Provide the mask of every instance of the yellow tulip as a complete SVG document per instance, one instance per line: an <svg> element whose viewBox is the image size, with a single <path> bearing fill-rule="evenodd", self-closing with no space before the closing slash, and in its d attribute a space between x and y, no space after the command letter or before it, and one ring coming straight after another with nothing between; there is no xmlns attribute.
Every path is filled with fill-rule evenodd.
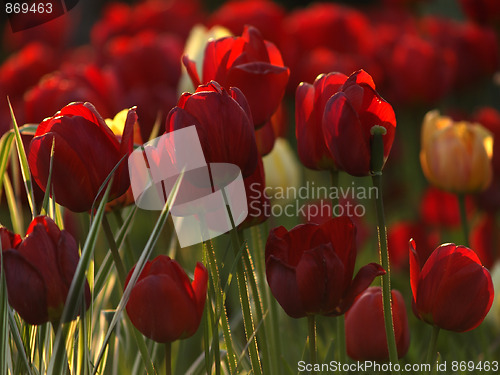
<svg viewBox="0 0 500 375"><path fill-rule="evenodd" d="M490 185L492 174L491 160L493 151L493 136L489 131L479 124L462 121L456 123L449 117L440 116L439 111L434 110L427 113L423 121L420 158L423 173L431 184L441 189L456 193L472 193L484 190Z"/></svg>

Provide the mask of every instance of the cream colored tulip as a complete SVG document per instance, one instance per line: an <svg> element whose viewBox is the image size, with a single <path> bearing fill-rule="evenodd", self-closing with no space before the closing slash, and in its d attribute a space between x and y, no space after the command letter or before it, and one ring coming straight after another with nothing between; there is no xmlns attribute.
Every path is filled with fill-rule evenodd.
<svg viewBox="0 0 500 375"><path fill-rule="evenodd" d="M209 40L221 38L227 36L232 36L231 32L227 29L221 26L216 25L209 29L202 25L198 24L193 27L186 42L183 54L188 56L190 60L195 61L199 76L202 77L202 68L205 49ZM195 89L184 66L182 66L181 76L179 81L178 90L179 96L184 92L194 92Z"/></svg>
<svg viewBox="0 0 500 375"><path fill-rule="evenodd" d="M472 193L485 190L490 184L492 176L491 160L493 151L493 136L489 131L479 124L462 121L457 123L448 117L440 116L439 111L434 110L427 113L423 121L420 158L422 168L425 176L432 185L444 190L456 193Z"/></svg>

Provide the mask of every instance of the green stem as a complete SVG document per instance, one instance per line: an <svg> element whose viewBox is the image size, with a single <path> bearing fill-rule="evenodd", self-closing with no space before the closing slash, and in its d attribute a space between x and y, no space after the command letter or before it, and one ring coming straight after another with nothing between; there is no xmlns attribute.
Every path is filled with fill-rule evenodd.
<svg viewBox="0 0 500 375"><path fill-rule="evenodd" d="M65 340L64 336L65 334L64 329L59 329L62 328L61 324L57 322L51 322L52 327L54 332L54 339L59 334L63 336L62 339ZM67 355L66 348L64 350L64 360L63 358L64 364L64 371L63 375L70 375L71 373L70 369Z"/></svg>
<svg viewBox="0 0 500 375"><path fill-rule="evenodd" d="M307 316L308 322L309 341L310 357L311 364L312 366L311 375L316 374L315 369L314 371L314 366L317 362L316 349L316 324L315 315L309 315Z"/></svg>
<svg viewBox="0 0 500 375"><path fill-rule="evenodd" d="M166 375L170 375L172 374L172 370L171 351L171 342L166 342L165 345L165 363Z"/></svg>
<svg viewBox="0 0 500 375"><path fill-rule="evenodd" d="M228 214L232 228L230 232L233 250L235 255L238 259L236 267L237 268L236 273L243 319L246 338L248 345L249 354L252 366L253 374L258 375L262 375L262 371L259 358L257 341L254 332L254 324L251 311L243 261L241 253L243 247L240 241L239 237L224 189L221 189L222 194L226 204Z"/></svg>
<svg viewBox="0 0 500 375"><path fill-rule="evenodd" d="M119 251L106 215L103 215L102 223L105 235L112 254L119 278L122 289L125 284L127 273L126 273L124 265L120 256Z"/></svg>
<svg viewBox="0 0 500 375"><path fill-rule="evenodd" d="M465 194L458 194L458 199L460 214L463 233L464 239L464 243L466 247L469 247L469 228L467 219L466 206L466 198Z"/></svg>
<svg viewBox="0 0 500 375"><path fill-rule="evenodd" d="M432 364L432 367L434 367L435 363L433 363L435 360L437 352L436 348L437 346L437 341L440 330L441 329L437 326L433 326L430 343L427 355L426 362Z"/></svg>
<svg viewBox="0 0 500 375"><path fill-rule="evenodd" d="M387 236L385 218L382 194L382 173L372 175L373 184L376 188L377 194L376 201L377 221L379 249L379 255L382 266L386 272L381 278L383 302L383 307L384 319L387 341L390 362L394 365L394 364L398 363L398 357L395 337L393 324L391 298L390 273L390 267L387 240ZM392 374L399 374L399 371L393 370Z"/></svg>

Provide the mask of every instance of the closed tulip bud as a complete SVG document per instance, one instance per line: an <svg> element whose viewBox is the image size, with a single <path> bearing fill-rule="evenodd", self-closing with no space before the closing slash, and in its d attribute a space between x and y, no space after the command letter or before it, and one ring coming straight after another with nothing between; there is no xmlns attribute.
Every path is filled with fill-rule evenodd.
<svg viewBox="0 0 500 375"><path fill-rule="evenodd" d="M206 298L208 275L206 268L198 262L195 269L193 282L191 282L185 272L176 261L163 254L146 264L131 292L126 308L129 318L136 328L148 338L161 343L171 342L192 336L198 329L202 316ZM125 289L128 284L135 267L130 270L126 280Z"/></svg>
<svg viewBox="0 0 500 375"><path fill-rule="evenodd" d="M35 325L43 324L47 322L59 323L71 283L79 261L78 247L75 240L67 231L59 229L52 219L44 216L39 216L32 221L27 230L26 236L22 241L19 235L14 235L4 228L0 228L5 275L6 279L9 303L27 323ZM90 306L90 292L89 285L85 281L85 294L86 306Z"/></svg>
<svg viewBox="0 0 500 375"><path fill-rule="evenodd" d="M370 287L363 292L357 299L345 316L346 341L347 353L352 359L360 361L384 361L389 360L389 356L384 322L383 309L382 291L381 287ZM399 358L403 357L408 352L410 341L410 337L407 314L403 297L400 292L396 290L392 290L392 311L397 350Z"/></svg>
<svg viewBox="0 0 500 375"><path fill-rule="evenodd" d="M120 140L110 129L96 110L93 105L88 103L72 103L66 106L52 117L46 119L38 126L28 152L28 163L34 179L43 191L47 189L53 189L56 202L76 212L82 212L90 210L97 197L100 188L110 173L117 165L121 161L114 173L113 183L110 194L110 199L117 198L126 192L130 185L127 164L124 158L132 152L133 144L133 127L137 117L134 109L129 110L123 132ZM54 147L53 166L51 180L51 188L47 186L50 167L50 156L53 143Z"/></svg>
<svg viewBox="0 0 500 375"><path fill-rule="evenodd" d="M493 150L493 138L490 132L477 123L469 123L464 121L455 123L451 118L440 116L436 109L427 113L423 121L420 158L423 172L430 183L438 188L456 193L472 193L485 190L491 184L492 174L492 167L491 162Z"/></svg>
<svg viewBox="0 0 500 375"><path fill-rule="evenodd" d="M332 155L338 169L344 171L353 176L367 176L374 172L380 172L389 155L395 137L396 123L395 115L392 106L377 93L372 77L364 71L360 70L350 75L336 94L329 98L325 106L322 121L322 126L326 144ZM379 146L381 158L372 163L372 147L376 146L374 128L383 135Z"/></svg>
<svg viewBox="0 0 500 375"><path fill-rule="evenodd" d="M410 240L410 278L413 297L413 309L417 317L427 323L443 329L459 332L469 331L477 327L483 320L490 309L494 298L494 293L492 281L489 271L484 267L474 251L466 247L453 244L445 244L436 248L425 262L421 261L415 247L415 242Z"/></svg>
<svg viewBox="0 0 500 375"><path fill-rule="evenodd" d="M344 216L331 219L320 225L310 223L299 225L288 231L283 227L279 227L272 230L266 244L266 277L272 293L287 314L294 318L298 318L316 314L334 316L342 315L350 308L355 298L371 284L375 277L386 273L379 264L371 263L361 268L353 280L356 252L355 226L348 217Z"/></svg>

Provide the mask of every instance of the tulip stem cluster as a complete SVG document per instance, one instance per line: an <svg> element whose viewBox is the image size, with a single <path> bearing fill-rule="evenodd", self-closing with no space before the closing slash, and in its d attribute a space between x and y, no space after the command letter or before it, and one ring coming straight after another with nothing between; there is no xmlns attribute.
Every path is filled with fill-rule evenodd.
<svg viewBox="0 0 500 375"><path fill-rule="evenodd" d="M379 256L382 268L387 272L381 277L382 290L383 308L385 328L390 362L394 364L398 363L398 356L393 323L391 297L390 274L390 268L385 217L384 210L382 188L382 180L383 154L383 142L382 137L385 135L374 129L373 134L372 155L372 159L371 163L373 171L372 179L374 187L376 187L379 192L375 200L376 204L378 230ZM400 372L393 369L392 374L397 374Z"/></svg>
<svg viewBox="0 0 500 375"><path fill-rule="evenodd" d="M254 334L254 324L251 311L243 261L241 255L241 251L244 251L236 228L234 222L229 205L226 205L232 228L231 233L231 238L233 250L238 260L237 263L237 282L239 291L240 301L243 317L244 326L246 337L248 344L248 348L252 365L253 373L257 375L261 375L262 373L258 352L258 347L256 338ZM227 202L227 197L226 197L223 189L221 189L225 201Z"/></svg>
<svg viewBox="0 0 500 375"><path fill-rule="evenodd" d="M315 315L309 315L307 316L308 322L309 342L310 356L310 361L313 369L314 369L314 365L317 363L316 346L316 322ZM313 370L312 370L311 375L317 373Z"/></svg>
<svg viewBox="0 0 500 375"><path fill-rule="evenodd" d="M469 248L469 228L467 220L466 203L466 198L465 194L458 194L458 199L460 214L463 233L464 239L464 245Z"/></svg>

